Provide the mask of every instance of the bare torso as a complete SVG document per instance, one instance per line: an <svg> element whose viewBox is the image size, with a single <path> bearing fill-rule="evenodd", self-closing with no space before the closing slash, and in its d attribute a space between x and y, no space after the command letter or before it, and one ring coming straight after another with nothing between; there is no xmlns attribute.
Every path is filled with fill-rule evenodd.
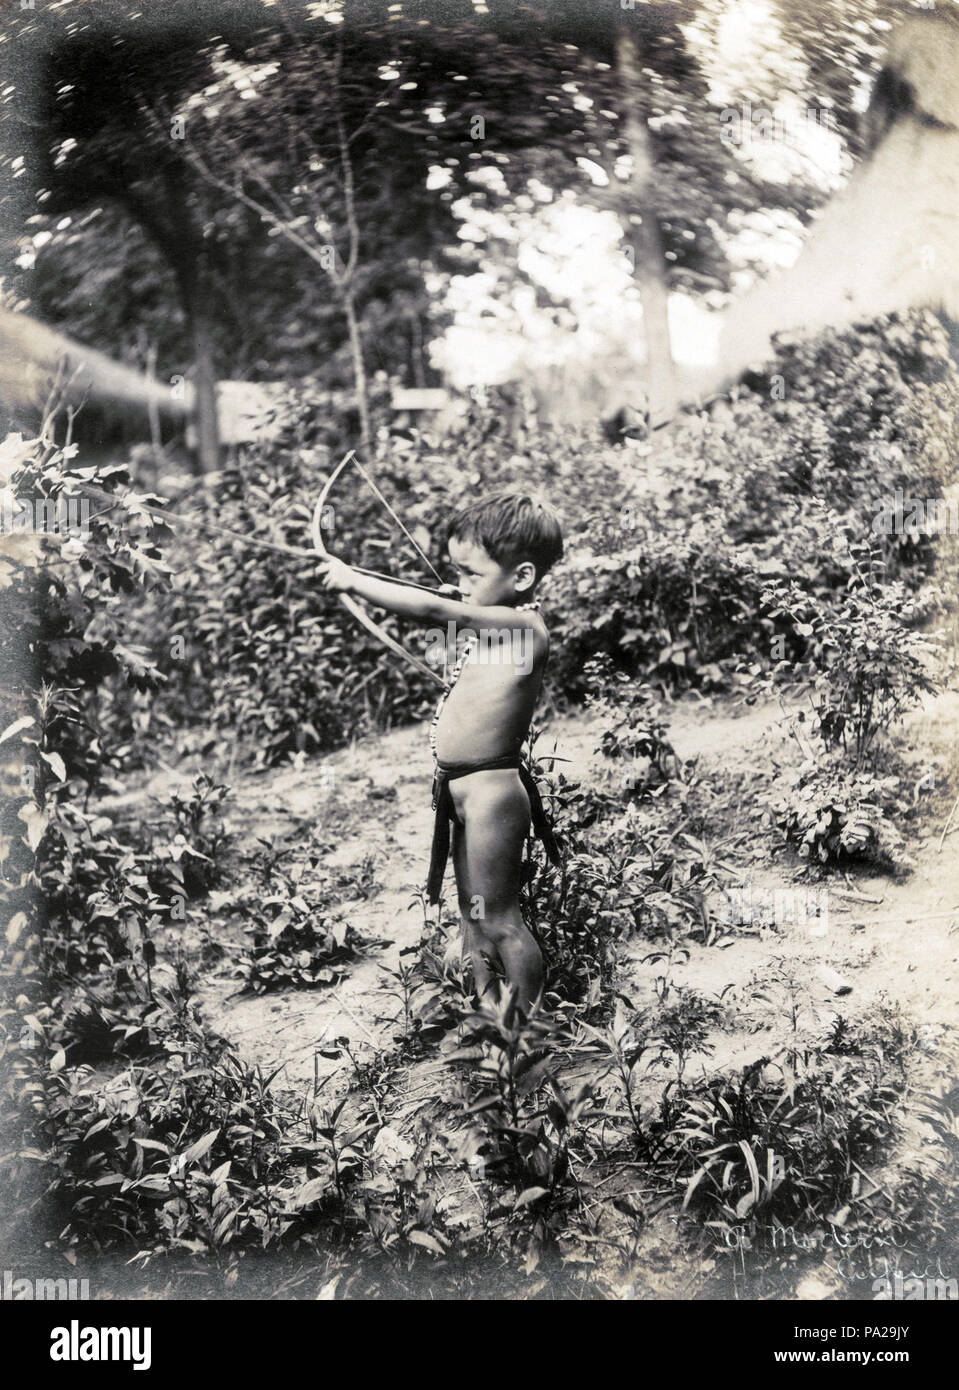
<svg viewBox="0 0 959 1390"><path fill-rule="evenodd" d="M435 731L435 755L442 762L476 762L519 752L527 735L541 686L549 644L545 626L536 614L526 628L517 628L511 644L483 643L483 633L444 704Z"/></svg>

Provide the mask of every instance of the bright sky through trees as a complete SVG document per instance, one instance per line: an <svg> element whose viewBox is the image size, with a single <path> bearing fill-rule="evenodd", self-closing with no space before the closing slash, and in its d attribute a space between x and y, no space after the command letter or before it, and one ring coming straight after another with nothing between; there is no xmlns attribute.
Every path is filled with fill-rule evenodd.
<svg viewBox="0 0 959 1390"><path fill-rule="evenodd" d="M514 243L519 268L546 290L567 300L568 312L538 306L532 286L523 285L504 295L503 259L494 256L474 274L452 277L445 306L453 311L453 323L432 348L433 359L455 385L502 382L525 370L535 373L594 354L622 353L635 364L643 363L642 312L631 271L624 256L621 224L613 213L589 205L585 195L569 188L554 192L541 186L506 212L491 212L464 199L455 206L462 238L479 244L491 237ZM827 111L806 113L793 91L801 88L805 65L802 55L783 38L776 13L767 0L741 0L726 7L713 35L695 23L684 27L685 37L709 81L709 97L736 153L760 177L773 181L802 180L832 192L849 172L850 162ZM798 217L780 208L734 215L724 241L739 293L759 275L792 265L801 250L804 229ZM719 327L713 310L721 309L726 297L717 293L696 298L678 291L670 296L670 322L675 359L679 365L698 366L714 361ZM601 167L582 157L578 164L596 186L609 182ZM476 183L503 182L495 164L475 170ZM733 92L755 91L749 105L732 106ZM682 123L681 111L667 118ZM436 170L438 188L444 171Z"/></svg>

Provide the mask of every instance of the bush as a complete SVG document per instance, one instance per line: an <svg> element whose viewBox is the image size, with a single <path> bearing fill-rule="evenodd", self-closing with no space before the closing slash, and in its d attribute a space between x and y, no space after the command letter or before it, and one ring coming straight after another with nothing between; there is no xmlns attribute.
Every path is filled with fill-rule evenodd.
<svg viewBox="0 0 959 1390"><path fill-rule="evenodd" d="M44 962L52 977L86 974L127 961L142 949L170 909L171 903L153 891L146 865L133 847L118 838L110 818L85 811L76 803L65 799L58 807L37 854L37 875L47 921L44 943Z"/></svg>
<svg viewBox="0 0 959 1390"><path fill-rule="evenodd" d="M163 589L167 579L151 520L132 498L92 513L86 531L66 530L6 537L0 561L0 661L4 673L3 714L14 719L3 732L6 789L2 830L11 842L6 856L4 895L12 915L23 912L26 924L14 943L12 969L26 968L27 942L42 942L35 958L52 975L109 967L145 946L157 914L166 906L154 893L136 848L119 840L109 819L87 810L88 796L98 788L115 751L100 719L101 695L111 684L153 689L159 674L131 643L129 599L145 589ZM11 435L2 447L13 493L36 502L46 500L62 511L76 484L69 467L74 450L54 448L46 439L23 440ZM128 480L123 468L90 468L79 473L80 481L111 490Z"/></svg>
<svg viewBox="0 0 959 1390"><path fill-rule="evenodd" d="M228 837L222 826L222 807L229 794L229 787L216 782L205 773L199 773L193 777L191 796L185 799L175 793L170 797L169 810L173 828L172 835L163 825L151 833L150 848L153 861L151 880L158 891L178 892L187 898L200 897L220 881L222 870L221 858Z"/></svg>
<svg viewBox="0 0 959 1390"><path fill-rule="evenodd" d="M608 760L615 760L625 767L620 782L633 799L640 800L659 791L679 769L679 761L668 737L668 723L664 707L647 684L631 682L625 673L616 669L606 655L588 664L585 674L591 691L589 702L591 712L604 720L605 725L598 751Z"/></svg>
<svg viewBox="0 0 959 1390"><path fill-rule="evenodd" d="M169 689L152 715L154 732L200 725L225 748L238 748L258 765L272 765L295 753L332 748L354 733L425 714L432 692L423 678L399 661L385 658L380 643L361 630L338 606L334 595L320 587L314 561L246 549L234 539L213 531L200 542L184 534L174 538L168 554L176 572L173 593L162 612L148 607L140 616L144 635L157 645L157 659L169 681ZM206 516L215 527L301 548L309 548L309 523L326 455L291 450L270 458L253 455L222 474L216 496L206 501ZM356 530L346 531L338 519L330 544L361 564L374 565L381 552L358 544L357 534L381 533L368 502L357 509ZM384 624L395 637L400 635L394 622Z"/></svg>
<svg viewBox="0 0 959 1390"><path fill-rule="evenodd" d="M814 731L829 749L841 748L860 769L881 734L885 734L927 695L939 689L934 670L937 647L914 629L922 613L902 583L884 583L884 566L867 547L848 547L850 575L845 591L835 596L828 609L822 611L811 597L794 584L773 585L763 592L763 603L772 617L783 620L806 641L810 660L802 663L777 662L764 689L793 685L810 689L810 700L816 719Z"/></svg>
<svg viewBox="0 0 959 1390"><path fill-rule="evenodd" d="M876 536L872 520L897 489L920 498L939 498L953 484L959 437L959 375L949 353L947 336L935 316L918 313L783 347L766 377L752 380L757 392L735 391L721 414L687 416L650 456L657 472L644 489L642 475L615 501L602 496L589 509L589 520L548 592L556 611L553 681L576 699L585 694L584 664L604 651L627 673L673 688L717 688L738 680L741 662L768 670L781 639L779 659L802 660L809 650L808 637L788 619L763 609L762 592L772 581L790 581L823 609L849 582L848 541L875 545L888 580L900 580L914 596L955 542L923 533ZM786 394L771 389L780 378Z"/></svg>
<svg viewBox="0 0 959 1390"><path fill-rule="evenodd" d="M93 788L106 757L105 744L113 741L100 725L103 693L113 684L154 691L161 675L145 653L137 650L131 597L147 590L164 590L169 582L152 519L132 497L108 509L95 502L86 534L70 530L6 537L0 562L0 657L4 707L0 712L37 715L40 700L47 747L59 757L63 772L58 781L74 776ZM111 492L130 482L127 472L121 465L70 472L73 449L58 450L44 440L23 440L11 435L3 446L6 467L12 468L8 486L18 496L66 510L68 497L76 497L76 480Z"/></svg>
<svg viewBox="0 0 959 1390"><path fill-rule="evenodd" d="M85 1066L53 1072L46 1077L46 1137L54 1150L49 1197L62 1207L66 1237L102 1248L136 1245L139 1251L183 1248L199 1251L248 1243L259 1248L284 1236L292 1221L283 1208L295 1185L286 1175L290 1167L289 1121L269 1089L269 1081L256 1069L243 1065L225 1045L205 1033L189 1015L154 1023L169 1055L118 1073L105 1084Z"/></svg>
<svg viewBox="0 0 959 1390"><path fill-rule="evenodd" d="M258 993L289 987L304 988L335 984L346 972L346 967L370 946L347 922L328 920L316 906L310 906L298 895L275 894L264 899L259 907L250 913L254 921L248 929L252 937L252 948L240 968L250 988Z"/></svg>
<svg viewBox="0 0 959 1390"><path fill-rule="evenodd" d="M844 768L835 757L818 762L807 762L782 774L771 791L771 817L789 846L802 857L829 868L858 861L896 869L908 867L912 861L905 851L903 839L890 816L904 813L909 807L898 794L899 778L894 776L881 777Z"/></svg>
<svg viewBox="0 0 959 1390"><path fill-rule="evenodd" d="M760 595L765 578L755 570L752 557L739 553L722 532L722 519L714 513L711 517L643 536L640 542L610 555L600 540L596 556L571 560L557 577L554 601L558 609L553 630L555 658L550 677L568 698L581 699L588 688L584 672L588 662L600 654L609 654L624 672L680 690L692 687L719 687L727 682L738 654L769 645L773 625L761 615Z"/></svg>
<svg viewBox="0 0 959 1390"><path fill-rule="evenodd" d="M315 882L307 883L306 865L293 865L286 871L280 866L286 855L266 845L253 857L260 881L256 889L243 891L234 899L247 921L246 931L252 938L251 949L245 953L238 970L250 988L259 994L284 987L309 988L334 984L347 972L349 965L367 952L388 943L366 939L347 922L337 917L328 886Z"/></svg>
<svg viewBox="0 0 959 1390"><path fill-rule="evenodd" d="M573 1144L593 1108L592 1090L585 1084L568 1097L554 1072L555 1050L562 1037L555 1022L536 1012L526 1019L517 1008L512 996L495 1005L487 1001L463 1022L463 1045L448 1054L448 1062L464 1061L473 1064L464 1110L471 1123L462 1145L472 1161L481 1160L487 1184L487 1223L499 1222L499 1234L526 1255L527 1270L535 1268L542 1252L568 1227L568 1212L576 1197L578 1184L572 1170Z"/></svg>
<svg viewBox="0 0 959 1390"><path fill-rule="evenodd" d="M663 1144L661 1162L673 1167L675 1187L683 1193L683 1206L718 1233L740 1226L748 1233L756 1219L785 1226L820 1227L853 1190L853 1162L865 1162L894 1136L893 1118L902 1088L883 1077L882 1068L863 1059L826 1058L800 1078L777 1074L774 1065L760 1061L733 1080L717 1075L681 1093L677 1102L664 1101L664 1116L651 1126L655 1142Z"/></svg>

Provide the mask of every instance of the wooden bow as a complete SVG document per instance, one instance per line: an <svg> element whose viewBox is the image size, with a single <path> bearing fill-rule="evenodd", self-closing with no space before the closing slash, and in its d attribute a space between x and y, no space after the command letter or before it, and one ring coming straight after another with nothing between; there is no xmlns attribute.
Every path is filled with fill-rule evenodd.
<svg viewBox="0 0 959 1390"><path fill-rule="evenodd" d="M369 632L376 637L391 651L402 658L417 671L446 689L446 682L439 674L392 637L347 593L339 591L337 595L342 606ZM419 554L426 559L422 551L368 478L355 457L355 452L350 450L330 475L320 494L314 509L312 524L312 537L315 550L322 558L331 558L324 542L322 531L322 515L331 491L336 481L351 460L355 462L358 469L387 509L404 531ZM412 587L427 588L411 581L390 579L390 582L404 583Z"/></svg>

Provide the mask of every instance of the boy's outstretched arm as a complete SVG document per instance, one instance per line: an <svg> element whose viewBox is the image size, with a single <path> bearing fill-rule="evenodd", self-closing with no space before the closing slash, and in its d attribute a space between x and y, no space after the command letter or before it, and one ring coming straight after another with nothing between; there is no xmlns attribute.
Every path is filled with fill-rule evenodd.
<svg viewBox="0 0 959 1390"><path fill-rule="evenodd" d="M331 555L318 561L325 587L350 594L394 614L429 624L443 624L450 622L480 626L489 626L509 618L513 611L506 608L490 608L466 603L450 596L458 591L448 584L433 594L360 573Z"/></svg>

